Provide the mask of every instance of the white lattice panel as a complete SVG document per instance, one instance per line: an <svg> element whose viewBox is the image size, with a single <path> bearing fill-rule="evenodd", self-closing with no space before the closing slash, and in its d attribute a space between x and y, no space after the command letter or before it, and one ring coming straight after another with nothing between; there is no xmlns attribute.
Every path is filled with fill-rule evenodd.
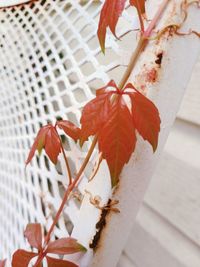
<svg viewBox="0 0 200 267"><path fill-rule="evenodd" d="M62 155L56 169L47 159L43 152L41 157L36 156L25 172L25 160L30 147L39 128L49 122L55 123L56 118L61 117L72 121L78 125L81 109L87 101L93 97L96 89L108 82L110 78L116 78L116 83L120 78L118 74L123 70L124 66L116 68L124 54L119 51L118 42L110 35L107 44L107 54L105 58L100 50L96 35L97 26L100 3L89 1L65 0L41 0L14 7L0 9L0 145L0 257L11 259L11 255L18 247L25 248L26 246L23 236L24 228L28 222L40 222L48 229L62 198L64 190L68 182ZM64 237L71 233L81 241L88 248L95 231L95 225L99 218L100 211L91 206L87 196L84 200L86 209L80 209L82 203L72 198L66 207L64 213L54 231L56 237ZM80 185L79 190L82 198L86 187L95 195L102 195L102 204L106 203L110 193L110 183L106 167L101 169L98 179L87 185L87 179L91 172L93 164L91 162ZM72 141L65 138L64 146L74 173L75 174L82 161L89 145L85 145L82 150ZM120 36L133 27L133 17L129 17L126 11L122 20L124 27L117 30ZM93 159L95 162L96 154Z"/></svg>

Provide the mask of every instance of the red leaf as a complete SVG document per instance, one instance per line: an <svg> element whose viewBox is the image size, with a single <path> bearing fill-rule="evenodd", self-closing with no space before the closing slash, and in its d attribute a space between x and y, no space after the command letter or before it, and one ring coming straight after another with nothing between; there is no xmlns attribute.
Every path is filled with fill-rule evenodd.
<svg viewBox="0 0 200 267"><path fill-rule="evenodd" d="M56 123L60 129L61 129L69 136L76 141L79 139L80 139L80 134L81 130L71 122L66 120L61 120Z"/></svg>
<svg viewBox="0 0 200 267"><path fill-rule="evenodd" d="M26 161L26 166L31 161L34 155L36 150L40 151L39 152L39 154L44 146L45 142L46 131L47 133L49 126L49 125L42 127L39 131L33 144L31 148L30 152Z"/></svg>
<svg viewBox="0 0 200 267"><path fill-rule="evenodd" d="M107 27L109 27L112 33L116 36L115 31L117 22L123 11L125 7L125 4L126 0L105 0L105 2L101 11L99 24L98 29L98 36L101 48L104 53L105 49L105 43L106 33Z"/></svg>
<svg viewBox="0 0 200 267"><path fill-rule="evenodd" d="M47 259L48 267L77 267L79 266L69 261L58 259L52 258L47 256L46 259Z"/></svg>
<svg viewBox="0 0 200 267"><path fill-rule="evenodd" d="M145 0L130 0L130 5L135 6L139 14L140 12L141 15L145 13Z"/></svg>
<svg viewBox="0 0 200 267"><path fill-rule="evenodd" d="M36 150L40 153L43 148L44 148L51 161L55 164L57 163L57 159L59 154L61 151L61 147L60 140L56 131L54 127L50 124L49 125L43 126L39 131L37 135L34 143L31 149L27 159L26 162L26 166L31 161L34 155Z"/></svg>
<svg viewBox="0 0 200 267"><path fill-rule="evenodd" d="M30 252L23 250L19 250L21 249L17 250L13 255L12 262L12 267L28 267L28 265L31 259L37 256L38 254L31 252Z"/></svg>
<svg viewBox="0 0 200 267"><path fill-rule="evenodd" d="M61 147L60 140L58 136L57 132L53 126L51 124L48 132L47 132L45 140L45 151L52 162L55 164L57 163L57 159L59 154L61 151Z"/></svg>
<svg viewBox="0 0 200 267"><path fill-rule="evenodd" d="M103 157L107 161L110 171L112 183L113 186L117 184L122 168L129 160L131 155L135 148L136 140L135 130L137 129L144 139L148 141L152 146L154 151L156 150L160 128L160 119L158 110L153 103L135 89L130 83L122 90L118 89L114 81L112 81L102 89L97 90L97 94L96 98L90 101L84 108L82 113L81 122L82 126L81 131L81 137L84 142L91 135L97 135L99 145L99 149ZM130 98L125 100L125 95ZM112 91L109 87L113 87ZM126 102L129 101L130 105Z"/></svg>
<svg viewBox="0 0 200 267"><path fill-rule="evenodd" d="M0 267L5 267L6 261L7 260L0 260Z"/></svg>
<svg viewBox="0 0 200 267"><path fill-rule="evenodd" d="M145 0L130 0L130 5L135 6L135 7L137 10L138 15L140 22L140 26L143 33L144 31L144 27L143 18L142 16L145 12Z"/></svg>
<svg viewBox="0 0 200 267"><path fill-rule="evenodd" d="M158 144L158 137L160 130L160 125L161 121L159 116L159 112L157 108L152 101L151 101L134 88L131 84L127 84L126 88L131 88L136 92L130 93L128 93L131 99L132 103L132 110L133 122L134 126L138 131L143 138L143 139L148 141L152 146L154 153L156 149Z"/></svg>
<svg viewBox="0 0 200 267"><path fill-rule="evenodd" d="M29 243L32 247L37 248L40 252L42 248L42 229L40 224L36 223L34 224L28 224L24 233L24 235L27 239Z"/></svg>
<svg viewBox="0 0 200 267"><path fill-rule="evenodd" d="M77 244L77 240L72 238L62 238L55 241L51 242L50 242L47 248L47 253L59 254L60 255L71 254L79 252L85 252L86 250L83 246L78 243Z"/></svg>
<svg viewBox="0 0 200 267"><path fill-rule="evenodd" d="M109 87L112 87L117 88L115 83L111 80L106 86L98 90L97 91L97 95L94 99L87 103L83 109L82 114L81 120L80 121L82 126L81 131L81 143L88 139L89 136L97 134L107 120L109 115L110 102L110 98L112 94L113 93L105 90Z"/></svg>
<svg viewBox="0 0 200 267"><path fill-rule="evenodd" d="M102 129L99 134L99 149L102 153L103 158L106 159L108 165L110 170L111 178L112 182L112 186L116 185L119 179L119 175L123 167L129 160L131 155L135 148L136 141L135 130L132 123L132 117L130 112L128 108L123 99L123 95L118 95L117 99L114 102L111 108L108 120L107 121Z"/></svg>

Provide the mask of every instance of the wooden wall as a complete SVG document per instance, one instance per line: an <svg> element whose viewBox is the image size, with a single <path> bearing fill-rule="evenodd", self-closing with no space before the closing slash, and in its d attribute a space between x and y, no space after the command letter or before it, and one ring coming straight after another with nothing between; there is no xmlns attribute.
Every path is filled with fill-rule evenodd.
<svg viewBox="0 0 200 267"><path fill-rule="evenodd" d="M143 205L140 211L132 232L119 262L118 267L200 267L200 59L196 65L190 82L183 100L176 120L167 142L163 155L145 198Z"/></svg>

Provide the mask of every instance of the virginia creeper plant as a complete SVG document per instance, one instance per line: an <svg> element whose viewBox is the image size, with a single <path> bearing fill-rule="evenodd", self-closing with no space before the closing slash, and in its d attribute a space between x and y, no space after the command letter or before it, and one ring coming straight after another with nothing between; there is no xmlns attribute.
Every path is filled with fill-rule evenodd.
<svg viewBox="0 0 200 267"><path fill-rule="evenodd" d="M144 140L148 141L154 153L157 148L161 122L158 109L152 102L135 88L134 84L128 83L128 79L141 53L152 39L158 38L168 30L173 29L175 34L182 35L194 33L199 36L199 32L191 31L188 33L181 33L180 29L187 17L187 10L188 6L194 3L199 5L199 1L183 1L181 8L183 15L183 21L179 24L175 24L169 25L155 34L154 30L160 19L170 0L163 0L153 19L147 24L145 13L145 0L105 0L101 11L97 35L103 53L105 53L106 32L109 28L116 37L116 27L118 20L125 8L127 2L137 10L138 17L140 24L140 36L137 47L133 53L127 68L118 86L113 79L102 88L96 90L96 97L87 103L83 108L79 127L66 120L58 120L55 125L49 124L44 126L40 129L32 146L30 152L26 161L26 165L30 163L36 151L40 154L43 149L53 164L57 163L59 154L62 153L64 158L69 179L69 183L64 195L63 199L52 224L46 235L44 235L40 223L28 224L25 230L24 235L31 247L34 248L34 252L18 249L14 254L12 260L12 267L27 267L34 257L35 259L33 267L42 267L44 260L49 267L77 267L77 265L69 261L52 257L47 254L55 254L61 256L76 253L83 253L87 250L72 237L65 237L52 241L51 236L67 201L70 195L75 189L78 184L95 148L98 147L100 155L99 160L100 164L102 160L106 161L110 172L111 182L113 188L117 185L120 179L120 174L124 166L129 160L131 156L134 152L137 140L136 131L140 134ZM61 129L68 137L72 139L81 146L91 137L93 138L89 149L81 167L75 177L73 177L58 129ZM6 261L0 261L0 267L5 267Z"/></svg>

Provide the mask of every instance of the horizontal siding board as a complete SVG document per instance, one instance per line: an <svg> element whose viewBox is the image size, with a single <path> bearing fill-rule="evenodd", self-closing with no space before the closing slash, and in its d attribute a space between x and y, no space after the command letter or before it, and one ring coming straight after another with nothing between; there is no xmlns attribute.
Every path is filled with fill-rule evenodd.
<svg viewBox="0 0 200 267"><path fill-rule="evenodd" d="M117 267L137 267L129 258L124 252L121 256L119 261Z"/></svg>
<svg viewBox="0 0 200 267"><path fill-rule="evenodd" d="M190 168L196 167L194 168L200 169L200 127L187 122L183 121L179 119L175 123L173 129L172 129L165 147L165 152L166 152L172 155L184 163L186 163L192 167Z"/></svg>
<svg viewBox="0 0 200 267"><path fill-rule="evenodd" d="M189 240L171 224L157 213L144 204L140 211L132 232L128 242L126 246L125 251L129 258L134 261L137 267L200 267L200 248L195 244Z"/></svg>
<svg viewBox="0 0 200 267"><path fill-rule="evenodd" d="M159 213L164 216L187 236L195 242L200 245L200 187L200 139L195 137L200 136L200 128L184 123L186 122L177 121L170 135L163 155L145 198L145 202L153 208ZM187 131L183 129L187 126Z"/></svg>
<svg viewBox="0 0 200 267"><path fill-rule="evenodd" d="M145 200L145 202L165 217L178 228L182 231L190 238L200 245L200 179L199 177L200 173L199 169L191 168L190 165L181 162L169 154L165 153L160 163L159 168L151 184L150 189L147 193Z"/></svg>
<svg viewBox="0 0 200 267"><path fill-rule="evenodd" d="M194 69L193 74L189 83L184 97L178 114L178 117L196 124L200 125L200 87L199 83L200 63L200 58Z"/></svg>

